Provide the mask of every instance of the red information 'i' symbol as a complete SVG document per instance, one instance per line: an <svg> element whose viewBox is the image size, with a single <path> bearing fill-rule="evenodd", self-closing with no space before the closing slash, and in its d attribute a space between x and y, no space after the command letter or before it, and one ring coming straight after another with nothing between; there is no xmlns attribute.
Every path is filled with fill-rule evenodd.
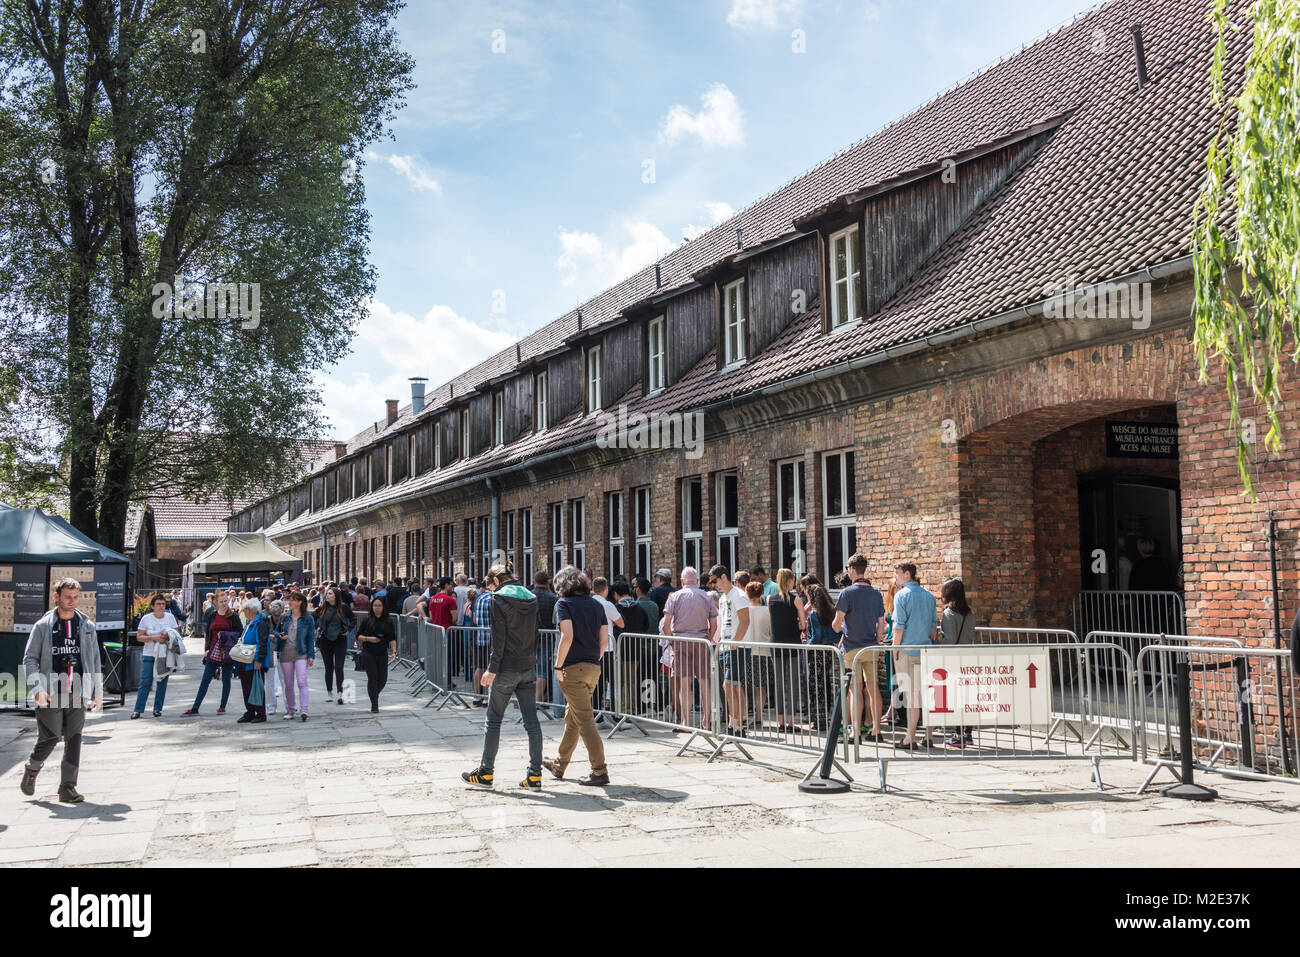
<svg viewBox="0 0 1300 957"><path fill-rule="evenodd" d="M931 713L950 714L954 712L947 706L947 688L946 683L948 676L946 669L938 668L932 671L932 677L936 683L930 686L934 693L934 706Z"/></svg>

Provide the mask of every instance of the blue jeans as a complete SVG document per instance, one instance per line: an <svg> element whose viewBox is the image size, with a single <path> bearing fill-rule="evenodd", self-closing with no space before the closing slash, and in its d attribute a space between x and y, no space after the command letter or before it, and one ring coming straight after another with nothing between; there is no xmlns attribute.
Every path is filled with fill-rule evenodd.
<svg viewBox="0 0 1300 957"><path fill-rule="evenodd" d="M533 667L497 674L490 688L485 722L484 745L480 767L487 772L493 770L498 749L502 720L512 695L518 700L529 742L529 761L528 774L540 774L543 748L543 737L536 711L535 688L536 678Z"/></svg>
<svg viewBox="0 0 1300 957"><path fill-rule="evenodd" d="M232 677L234 669L233 665L220 665L205 661L203 675L192 707L193 711L198 711L209 687L211 681L218 669L221 671L222 683L222 694L220 708L225 710L230 694Z"/></svg>
<svg viewBox="0 0 1300 957"><path fill-rule="evenodd" d="M153 684L153 678L155 667L155 657L147 656L142 658L142 670L139 687L134 709L135 713L141 713L145 710ZM154 710L161 712L164 702L169 675L158 682L154 703Z"/></svg>

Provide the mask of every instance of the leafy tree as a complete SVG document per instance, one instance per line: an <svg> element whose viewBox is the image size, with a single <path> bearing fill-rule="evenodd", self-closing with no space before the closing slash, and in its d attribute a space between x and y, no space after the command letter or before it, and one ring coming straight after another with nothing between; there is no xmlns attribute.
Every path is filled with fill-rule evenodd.
<svg viewBox="0 0 1300 957"><path fill-rule="evenodd" d="M1211 359L1218 359L1224 368L1232 428L1236 429L1239 472L1248 495L1255 497L1250 467L1251 443L1241 427L1240 406L1243 388L1263 409L1270 425L1263 442L1271 453L1281 450L1281 379L1300 357L1297 317L1300 312L1300 0L1256 0L1246 11L1254 38L1246 61L1244 87L1230 105L1225 103L1224 67L1230 34L1238 28L1229 21L1228 0L1215 0L1212 15L1218 34L1212 64L1212 86L1215 103L1223 110L1221 125L1208 151L1207 176L1198 204L1198 220L1194 237L1196 346L1203 381L1208 380Z"/></svg>
<svg viewBox="0 0 1300 957"><path fill-rule="evenodd" d="M16 416L33 437L50 425L56 438L45 444L65 475L70 520L77 529L113 547L122 547L128 505L160 482L176 494L227 499L273 489L292 479L301 465L289 443L321 434L319 396L311 381L345 352L374 287L363 187L356 173L367 146L381 135L411 86L412 61L400 49L391 24L401 0L0 0L0 319L4 357L21 375ZM245 304L259 291L257 315L230 315L225 295L211 295L217 284L244 284ZM197 298L188 283L206 284ZM174 298L165 287L181 279Z"/></svg>

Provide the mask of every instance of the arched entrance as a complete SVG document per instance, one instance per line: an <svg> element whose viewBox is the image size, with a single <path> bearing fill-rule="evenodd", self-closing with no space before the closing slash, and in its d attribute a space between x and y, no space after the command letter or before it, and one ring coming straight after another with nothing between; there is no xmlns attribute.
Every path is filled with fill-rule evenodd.
<svg viewBox="0 0 1300 957"><path fill-rule="evenodd" d="M1117 398L1067 403L1020 413L980 429L958 441L962 568L971 602L982 622L1087 629L1114 624L1113 616L1078 622L1071 608L1081 592L1099 592L1102 604L1133 604L1128 594L1138 586L1176 589L1181 552L1176 406L1168 403ZM1172 632L1171 621L1151 621Z"/></svg>

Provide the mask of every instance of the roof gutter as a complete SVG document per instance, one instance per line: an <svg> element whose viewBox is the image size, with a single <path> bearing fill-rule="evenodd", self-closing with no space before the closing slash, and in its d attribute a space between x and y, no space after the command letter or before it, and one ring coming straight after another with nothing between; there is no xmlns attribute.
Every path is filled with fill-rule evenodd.
<svg viewBox="0 0 1300 957"><path fill-rule="evenodd" d="M1046 306L1058 297L1052 296L996 315L975 320L954 329L895 346L891 346L808 373L700 407L680 411L704 413L726 409L762 397L773 395L849 372L854 371L1001 327L1020 320L1042 315ZM1194 258L1191 253L1176 259L1121 276L1100 281L1110 283L1149 282L1191 272ZM493 480L520 471L520 463L482 473L477 473L428 489L420 494L432 494L487 481L490 489ZM529 466L568 457L597 447L597 439L591 438L579 444L528 458ZM340 521L380 506L377 502L339 516L329 522Z"/></svg>

